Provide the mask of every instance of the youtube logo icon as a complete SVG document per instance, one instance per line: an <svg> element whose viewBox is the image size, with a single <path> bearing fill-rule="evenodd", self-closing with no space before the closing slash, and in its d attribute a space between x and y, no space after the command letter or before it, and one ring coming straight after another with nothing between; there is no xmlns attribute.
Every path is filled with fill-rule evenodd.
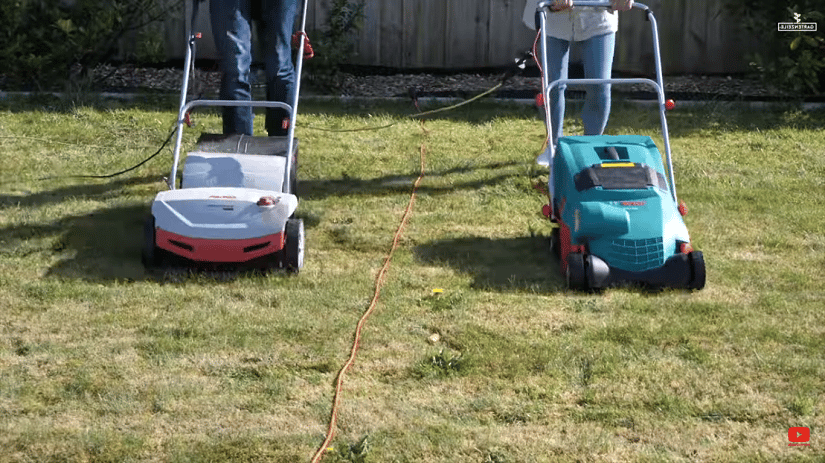
<svg viewBox="0 0 825 463"><path fill-rule="evenodd" d="M810 429L807 427L790 427L788 430L788 434L789 446L810 446Z"/></svg>

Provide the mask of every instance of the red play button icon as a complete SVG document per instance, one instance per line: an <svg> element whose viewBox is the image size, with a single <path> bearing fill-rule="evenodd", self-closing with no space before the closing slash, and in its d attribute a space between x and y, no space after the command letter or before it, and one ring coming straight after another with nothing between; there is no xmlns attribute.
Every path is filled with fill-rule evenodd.
<svg viewBox="0 0 825 463"><path fill-rule="evenodd" d="M790 427L788 430L788 434L789 446L805 446L809 445L810 437L810 429L807 427Z"/></svg>

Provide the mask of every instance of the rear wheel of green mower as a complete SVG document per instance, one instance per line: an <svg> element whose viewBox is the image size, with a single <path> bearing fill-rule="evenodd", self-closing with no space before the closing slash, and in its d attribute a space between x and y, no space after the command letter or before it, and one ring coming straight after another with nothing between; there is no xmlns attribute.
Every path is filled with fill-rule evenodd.
<svg viewBox="0 0 825 463"><path fill-rule="evenodd" d="M585 268L585 261L582 253L572 252L567 255L567 268L566 277L568 288L577 291L583 291L588 289L587 278Z"/></svg>
<svg viewBox="0 0 825 463"><path fill-rule="evenodd" d="M554 227L551 231L551 235L549 239L550 250L555 257L560 259L561 255L560 227Z"/></svg>
<svg viewBox="0 0 825 463"><path fill-rule="evenodd" d="M691 279L688 288L694 290L699 290L705 287L706 279L706 269L702 251L693 251L688 254L691 272Z"/></svg>

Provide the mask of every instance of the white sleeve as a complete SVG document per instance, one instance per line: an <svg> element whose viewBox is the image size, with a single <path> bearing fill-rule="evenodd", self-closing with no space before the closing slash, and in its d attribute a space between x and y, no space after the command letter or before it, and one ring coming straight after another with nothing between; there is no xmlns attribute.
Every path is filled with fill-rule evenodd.
<svg viewBox="0 0 825 463"><path fill-rule="evenodd" d="M536 30L535 21L535 14L538 4L540 0L526 0L525 8L523 14L523 23L532 30Z"/></svg>

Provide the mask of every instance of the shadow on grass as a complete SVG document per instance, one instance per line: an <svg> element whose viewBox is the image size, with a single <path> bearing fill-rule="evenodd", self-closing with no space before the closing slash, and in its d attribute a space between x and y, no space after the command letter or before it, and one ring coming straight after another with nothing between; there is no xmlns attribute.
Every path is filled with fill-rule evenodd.
<svg viewBox="0 0 825 463"><path fill-rule="evenodd" d="M565 289L565 283L559 270L559 261L551 254L547 238L539 236L494 239L482 237L470 237L441 240L418 246L413 250L417 260L428 265L443 265L451 267L457 271L473 275L473 288L501 291L526 291L540 293L556 292Z"/></svg>
<svg viewBox="0 0 825 463"><path fill-rule="evenodd" d="M396 193L409 193L418 175L396 175L367 179L351 177L344 173L340 179L318 180L299 180L298 187L298 194L301 199L319 200L332 196L348 195L353 196L377 196ZM464 189L476 189L501 183L518 174L503 169L524 164L520 161L507 161L482 165L462 166L434 172L426 171L423 184L416 190L420 193L437 195L449 193ZM449 185L439 186L431 184L431 180L450 175L486 171L494 172L498 170L502 172L465 182L450 182Z"/></svg>
<svg viewBox="0 0 825 463"><path fill-rule="evenodd" d="M825 109L802 110L799 104L791 101L786 104L776 103L760 107L758 102L715 100L705 100L682 106L677 101L676 109L667 112L669 135L674 138L685 137L704 131L719 132L762 131L787 129L816 131L825 129ZM627 127L649 135L660 135L661 129L658 110L655 105L640 106L618 99L614 99L608 131L612 133L624 133ZM568 112L578 118L577 113Z"/></svg>
<svg viewBox="0 0 825 463"><path fill-rule="evenodd" d="M0 98L0 110L18 113L37 111L48 113L73 114L79 108L92 108L102 111L108 111L116 109L141 109L149 111L167 111L172 115L177 114L178 103L176 94L172 93L148 90L139 90L131 94L124 93L121 97L114 97L106 96L101 92L85 90L57 94L50 92L33 92L29 94L10 95L5 98Z"/></svg>
<svg viewBox="0 0 825 463"><path fill-rule="evenodd" d="M67 257L53 264L45 275L49 276L99 281L130 280L144 280L148 278L141 261L141 252L143 244L143 224L149 209L148 204L106 209L90 214L67 218L65 229L56 244L70 251Z"/></svg>
<svg viewBox="0 0 825 463"><path fill-rule="evenodd" d="M74 279L89 281L132 281L157 280L170 281L164 273L150 273L145 270L141 260L144 235L143 228L145 219L150 212L150 203L100 209L91 213L64 216L58 219L43 223L8 226L0 229L0 241L3 245L0 256L24 258L38 254L40 260L52 262L45 273L46 277ZM107 197L118 191L118 185L135 181L133 178L102 185L66 187L25 197L13 197L14 201L0 197L4 202L0 206L7 202L29 206L38 206L52 202L59 202L68 196L82 197ZM224 272L211 275L224 280L241 275L241 272ZM171 276L187 275L171 269ZM318 224L309 219L309 227Z"/></svg>
<svg viewBox="0 0 825 463"><path fill-rule="evenodd" d="M69 216L47 223L2 228L0 232L6 244L10 244L8 254L15 257L24 257L34 254L53 254L59 258L46 272L46 276L59 277L97 281L132 280L144 280L146 276L140 260L143 233L142 229L144 219L149 209L147 204L100 210L90 214Z"/></svg>
<svg viewBox="0 0 825 463"><path fill-rule="evenodd" d="M414 105L411 99L403 99L396 101L375 101L355 98L329 101L314 101L309 99L301 104L301 112L308 115L341 116L351 117L368 116L389 116L402 119L432 121L452 121L465 122L476 125L488 123L502 117L511 117L537 119L537 111L535 106L520 103L482 98L464 106L453 107L477 94L464 94L465 99L445 102L429 103L422 102L420 109L424 112L433 112L421 118L417 117L419 111ZM297 119L301 120L300 113ZM299 128L302 122L298 122Z"/></svg>
<svg viewBox="0 0 825 463"><path fill-rule="evenodd" d="M121 189L132 186L156 183L160 185L162 179L156 175L146 175L142 177L134 177L122 178L104 183L94 184L83 183L66 186L27 195L16 195L0 194L0 210L9 207L37 207L61 202L68 198L94 198L103 200L119 196Z"/></svg>
<svg viewBox="0 0 825 463"><path fill-rule="evenodd" d="M825 109L802 110L800 100L777 102L762 107L759 102L713 99L682 105L677 101L677 108L667 113L670 135L674 137L687 136L695 132L709 129L726 131L787 129L818 130L825 129ZM443 120L460 121L476 124L486 123L500 117L516 117L536 121L537 126L543 126L534 105L485 100L481 100L463 107L430 116L429 120ZM313 102L304 105L305 112L312 114L357 116L362 115L386 115L396 117L413 117L415 113L411 102L371 102L354 99L337 103L323 102ZM659 113L655 105L643 106L628 102L626 96L614 93L613 106L608 127L609 132L624 133L628 127L640 132L658 135L660 131ZM567 116L580 122L581 101L568 101ZM449 105L432 105L422 109L431 110Z"/></svg>

